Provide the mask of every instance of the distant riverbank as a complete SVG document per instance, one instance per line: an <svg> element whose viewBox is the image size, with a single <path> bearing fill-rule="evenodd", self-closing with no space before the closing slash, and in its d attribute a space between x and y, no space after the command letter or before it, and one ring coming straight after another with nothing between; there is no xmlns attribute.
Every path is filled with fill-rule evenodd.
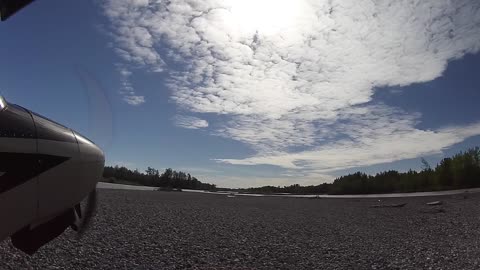
<svg viewBox="0 0 480 270"><path fill-rule="evenodd" d="M414 197L442 196L449 195L461 194L470 193L476 193L480 192L480 188L474 188L470 189L464 189L428 192L399 193L385 194L376 194L354 195L328 195L324 194L314 195L282 194L259 194L237 193L233 193L236 196L266 197L285 197L308 198L378 198L391 198ZM118 184L99 182L96 188L107 189L138 190L157 190L157 187L151 187L131 185ZM208 194L221 195L227 195L232 194L232 192L214 192L198 190L183 189L182 191L187 192L191 192Z"/></svg>

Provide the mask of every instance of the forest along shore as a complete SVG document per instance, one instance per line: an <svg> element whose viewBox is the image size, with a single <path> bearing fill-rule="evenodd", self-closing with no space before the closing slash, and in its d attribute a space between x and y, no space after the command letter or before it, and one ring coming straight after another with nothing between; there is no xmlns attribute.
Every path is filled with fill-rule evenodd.
<svg viewBox="0 0 480 270"><path fill-rule="evenodd" d="M386 198L409 197L418 197L441 196L461 194L476 193L480 192L480 188L473 188L469 189L462 189L438 191L426 192L399 193L381 194L364 194L342 195L333 195L321 194L317 195L281 194L256 194L228 192L221 192L223 191L213 192L209 191L199 190L182 189L182 191L187 192L204 193L206 194L223 195L235 194L235 196L249 196L260 197L264 196L275 197L288 197L311 198L381 198ZM153 187L130 185L118 184L110 183L100 182L97 184L97 188L104 189L138 190L149 190L153 191L158 189L157 187Z"/></svg>
<svg viewBox="0 0 480 270"><path fill-rule="evenodd" d="M27 256L13 248L8 240L0 243L0 269L184 269L190 267L198 269L397 269L480 269L480 193L452 195L448 196L372 199L323 199L268 197L239 197L231 198L198 193L98 189L99 202L94 224L81 240L75 240L75 233L70 230L43 248L33 256ZM436 205L426 205L434 201L442 201Z"/></svg>

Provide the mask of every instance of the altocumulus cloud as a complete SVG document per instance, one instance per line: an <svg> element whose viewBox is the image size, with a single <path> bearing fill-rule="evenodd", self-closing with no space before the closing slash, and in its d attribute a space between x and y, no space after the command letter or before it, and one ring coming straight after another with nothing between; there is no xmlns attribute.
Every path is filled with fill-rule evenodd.
<svg viewBox="0 0 480 270"><path fill-rule="evenodd" d="M127 103L134 106L140 105L146 102L144 96L142 96L136 95L135 91L129 79L132 74L132 72L130 71L125 67L121 65L117 65L117 69L118 69L120 75L121 85L120 93L123 97L123 100Z"/></svg>
<svg viewBox="0 0 480 270"><path fill-rule="evenodd" d="M189 116L178 115L174 117L174 122L176 126L189 129L197 129L204 128L208 127L208 122L205 120L201 119L197 117Z"/></svg>
<svg viewBox="0 0 480 270"><path fill-rule="evenodd" d="M413 114L381 104L374 105L370 103L375 88L387 86L402 86L430 81L442 75L449 61L478 51L480 47L480 1L472 0L375 1L261 0L179 0L173 1L111 0L104 3L104 12L111 22L111 27L115 40L115 49L126 65L152 72L168 72L172 98L180 107L194 113L212 113L226 116L214 134L234 139L247 144L258 152L255 156L242 159L218 159L219 162L248 165L265 164L275 165L291 170L300 170L318 173L415 157L440 151L471 136L480 135L480 126L477 122L467 126L446 127L435 130L421 130L416 127L421 118L420 113Z"/></svg>

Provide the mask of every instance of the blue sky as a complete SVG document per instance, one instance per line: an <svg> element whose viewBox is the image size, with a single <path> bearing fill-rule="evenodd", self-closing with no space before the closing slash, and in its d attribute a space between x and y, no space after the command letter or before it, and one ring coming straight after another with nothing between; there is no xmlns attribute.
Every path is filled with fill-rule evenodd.
<svg viewBox="0 0 480 270"><path fill-rule="evenodd" d="M407 170L420 168L420 158L425 157L433 166L443 157L480 144L480 80L478 73L480 66L480 3L476 1L424 1L416 4L385 1L375 6L362 1L321 3L317 1L264 0L194 1L176 1L167 6L164 2L142 0L82 1L38 0L0 25L1 38L0 92L7 100L22 105L75 129L94 140L105 149L108 164L117 164L142 170L149 166L161 169L170 167L191 172L202 180L230 187L266 185L315 184L332 180L335 176L360 170L371 173L387 169Z"/></svg>

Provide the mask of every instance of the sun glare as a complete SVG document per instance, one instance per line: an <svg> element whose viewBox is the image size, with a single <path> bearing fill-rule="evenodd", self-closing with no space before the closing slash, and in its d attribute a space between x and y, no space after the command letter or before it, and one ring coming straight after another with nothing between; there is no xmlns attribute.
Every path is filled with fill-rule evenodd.
<svg viewBox="0 0 480 270"><path fill-rule="evenodd" d="M300 12L300 0L228 0L228 7L232 16L227 21L231 22L243 32L250 34L253 33L258 32L263 35L273 35L287 29L293 25Z"/></svg>

